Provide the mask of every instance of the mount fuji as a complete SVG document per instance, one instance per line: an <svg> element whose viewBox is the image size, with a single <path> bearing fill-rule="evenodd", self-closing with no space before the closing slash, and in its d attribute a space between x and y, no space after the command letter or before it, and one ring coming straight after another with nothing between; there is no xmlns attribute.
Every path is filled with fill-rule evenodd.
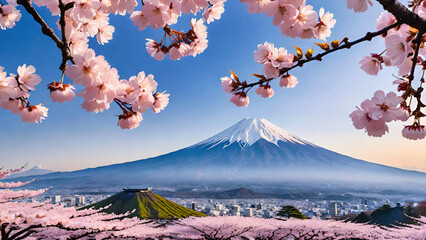
<svg viewBox="0 0 426 240"><path fill-rule="evenodd" d="M220 133L205 140L183 149L153 158L70 172L58 172L36 177L36 183L47 186L51 185L66 188L72 185L74 189L89 189L111 187L134 186L183 186L187 185L198 186L239 186L256 185L271 186L288 185L292 183L302 183L311 187L318 185L339 185L346 188L353 188L366 186L381 189L396 188L426 190L426 173L400 169L356 159L325 149L289 133L277 126L262 118L246 118Z"/></svg>

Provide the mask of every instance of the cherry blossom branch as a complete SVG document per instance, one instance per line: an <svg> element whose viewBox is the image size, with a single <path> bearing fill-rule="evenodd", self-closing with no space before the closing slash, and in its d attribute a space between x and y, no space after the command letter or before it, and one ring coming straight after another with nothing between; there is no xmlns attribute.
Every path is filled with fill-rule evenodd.
<svg viewBox="0 0 426 240"><path fill-rule="evenodd" d="M55 42L57 47L61 50L62 56L62 60L61 64L59 68L62 72L66 69L68 60L74 61L69 51L65 31L65 23L66 25L65 16L65 12L70 9L74 6L74 2L69 3L65 5L61 0L59 1L60 17L59 23L61 28L62 40L56 35L53 29L48 26L48 25L39 14L36 10L31 4L30 0L18 0L17 3L23 6L27 12L31 15L36 22L39 23L42 29L42 33L51 38Z"/></svg>
<svg viewBox="0 0 426 240"><path fill-rule="evenodd" d="M64 46L64 44L55 33L53 29L48 26L48 25L39 14L31 4L30 0L17 0L18 4L23 6L28 13L32 16L35 21L41 25L42 29L42 33L50 37L56 44L58 48L62 49Z"/></svg>
<svg viewBox="0 0 426 240"><path fill-rule="evenodd" d="M412 81L414 78L414 74L416 66L418 62L418 58L420 46L422 43L422 37L424 32L423 31L419 31L417 35L415 40L414 41L416 44L416 46L414 54L412 61L413 61L409 77L408 77L410 85L411 85Z"/></svg>
<svg viewBox="0 0 426 240"><path fill-rule="evenodd" d="M400 22L408 25L419 30L421 32L426 32L426 19L421 18L419 15L410 10L398 1L396 0L377 0L383 7L384 9L396 17Z"/></svg>
<svg viewBox="0 0 426 240"><path fill-rule="evenodd" d="M60 18L59 22L61 29L62 37L62 41L63 45L61 49L62 55L62 61L60 66L60 70L64 72L67 66L67 61L69 60L73 61L73 59L69 51L68 42L66 37L65 28L66 30L65 12L70 9L74 6L74 2L69 3L65 5L64 5L62 0L59 0Z"/></svg>
<svg viewBox="0 0 426 240"><path fill-rule="evenodd" d="M397 22L393 24L375 32L367 32L365 36L361 38L354 41L350 42L345 39L343 44L337 47L318 54L308 59L300 60L290 68L286 68L280 69L280 75L282 75L297 67L302 67L306 63L316 60L321 61L324 56L342 49L348 49L355 45L365 41L371 41L375 37L379 36L400 25L402 22ZM260 79L259 81L249 84L242 85L233 92L237 92L248 88L250 89L255 86L272 81L275 78L270 78L266 79Z"/></svg>

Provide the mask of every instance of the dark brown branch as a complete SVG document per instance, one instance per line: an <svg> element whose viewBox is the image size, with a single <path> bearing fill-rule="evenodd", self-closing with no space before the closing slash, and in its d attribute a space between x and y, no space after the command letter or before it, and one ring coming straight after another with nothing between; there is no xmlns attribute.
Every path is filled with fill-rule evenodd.
<svg viewBox="0 0 426 240"><path fill-rule="evenodd" d="M416 45L415 51L414 54L412 61L413 61L409 77L410 85L414 77L414 73L416 66L418 62L418 57L420 46L422 42L422 38L423 32L421 32L419 31L414 42Z"/></svg>
<svg viewBox="0 0 426 240"><path fill-rule="evenodd" d="M62 56L62 61L60 66L60 70L63 71L66 69L68 60L69 60L73 61L69 49L68 41L66 35L66 27L65 12L69 9L70 9L74 6L74 2L68 3L70 4L65 5L62 0L59 0L60 18L59 23L61 28L62 38L63 47L61 48Z"/></svg>
<svg viewBox="0 0 426 240"><path fill-rule="evenodd" d="M23 6L28 13L32 16L35 21L41 25L43 34L44 34L50 37L56 44L58 48L62 49L64 46L63 42L61 41L55 33L53 29L48 26L47 24L38 13L31 4L30 0L18 0L17 2L18 4Z"/></svg>
<svg viewBox="0 0 426 240"><path fill-rule="evenodd" d="M379 36L400 25L402 23L398 22L397 22L378 31L374 32L367 32L365 36L361 38L351 42L347 41L343 44L337 47L316 55L309 59L306 59L300 60L291 67L290 68L286 68L280 69L280 75L286 74L289 71L297 67L301 67L306 63L316 60L321 61L323 57L329 54L342 49L348 49L355 45L365 41L370 41L375 37ZM259 85L266 82L270 82L274 78L270 78L265 80L263 79L253 83L242 86L236 89L235 92L249 88L249 89L253 87L254 86Z"/></svg>
<svg viewBox="0 0 426 240"><path fill-rule="evenodd" d="M384 9L396 17L397 20L401 22L419 30L421 32L426 32L426 20L422 18L417 14L413 12L406 7L398 1L396 0L377 0L383 7Z"/></svg>
<svg viewBox="0 0 426 240"><path fill-rule="evenodd" d="M70 9L74 6L73 2L67 4L63 4L62 0L59 1L60 15L60 19L59 21L61 29L62 35L62 40L56 35L53 29L48 26L48 25L39 14L31 4L30 0L18 0L17 3L25 8L25 9L42 28L42 33L49 37L55 42L57 47L61 50L62 56L62 60L59 70L64 71L67 66L67 61L73 61L72 57L69 51L68 42L66 38L65 29L65 23L66 25L65 16L65 12Z"/></svg>

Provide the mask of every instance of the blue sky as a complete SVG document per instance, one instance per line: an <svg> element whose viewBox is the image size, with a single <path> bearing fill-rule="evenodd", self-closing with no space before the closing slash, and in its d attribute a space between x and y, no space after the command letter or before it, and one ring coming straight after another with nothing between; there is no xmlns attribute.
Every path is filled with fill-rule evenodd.
<svg viewBox="0 0 426 240"><path fill-rule="evenodd" d="M117 28L111 43L102 47L92 40L91 45L99 55L104 55L113 67L117 68L122 79L135 75L142 70L155 76L160 91L167 90L171 95L169 106L160 114L146 113L139 128L127 132L116 127L119 108L113 104L110 110L100 114L86 113L80 106L82 100L78 98L70 103L52 103L48 97L47 83L59 80L60 53L51 40L42 34L39 27L25 11L21 20L13 30L0 31L0 64L8 72L16 72L16 68L24 63L34 65L43 81L29 99L34 103L45 102L50 109L49 116L42 124L32 125L20 121L19 116L0 109L0 165L7 167L17 167L27 162L31 166L40 164L52 170L72 170L140 159L165 153L185 147L219 132L245 117L263 117L292 133L331 150L369 161L393 166L426 171L426 156L425 140L416 142L403 139L400 133L402 123L391 124L391 133L382 138L371 138L362 132L354 129L348 116L363 99L371 97L376 89L394 90L392 74L398 71L389 67L375 78L366 74L359 68L358 60L372 52L380 52L384 49L381 38L325 57L322 62L314 62L292 72L299 80L299 85L293 89L281 89L274 82L275 96L271 99L263 99L251 92L249 108L238 108L229 102L229 96L221 90L219 77L229 75L228 69L232 69L243 79L254 82L251 73L261 73L261 65L254 62L253 53L258 44L268 41L292 51L295 44L303 49L312 48L317 40L298 40L284 37L265 14L248 14L246 6L235 0L226 2L226 9L221 20L208 25L209 48L196 58L187 57L179 61L166 60L159 62L150 57L145 50L145 38L160 40L163 32L149 28L140 33L127 16L112 16L111 24ZM346 8L346 2L341 0L323 1L307 1L318 10L321 6L335 15L337 22L329 41L346 37L353 40L376 28L376 20L383 8L376 3L366 13L356 14ZM177 26L172 26L177 30L187 30L191 16L183 16ZM40 9L40 13L52 27L56 20L44 9ZM321 51L314 46L314 53Z"/></svg>

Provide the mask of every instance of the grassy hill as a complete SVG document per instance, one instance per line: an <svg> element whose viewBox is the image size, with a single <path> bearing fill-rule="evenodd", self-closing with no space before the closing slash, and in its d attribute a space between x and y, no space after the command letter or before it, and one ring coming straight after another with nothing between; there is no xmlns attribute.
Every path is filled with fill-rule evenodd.
<svg viewBox="0 0 426 240"><path fill-rule="evenodd" d="M121 214L135 209L137 210L128 217L138 217L142 219L160 219L183 218L194 216L202 217L207 215L202 213L189 209L166 199L150 191L134 192L129 192L123 191L95 204L85 207L88 208L93 207L97 209L112 205L103 211L107 213Z"/></svg>

